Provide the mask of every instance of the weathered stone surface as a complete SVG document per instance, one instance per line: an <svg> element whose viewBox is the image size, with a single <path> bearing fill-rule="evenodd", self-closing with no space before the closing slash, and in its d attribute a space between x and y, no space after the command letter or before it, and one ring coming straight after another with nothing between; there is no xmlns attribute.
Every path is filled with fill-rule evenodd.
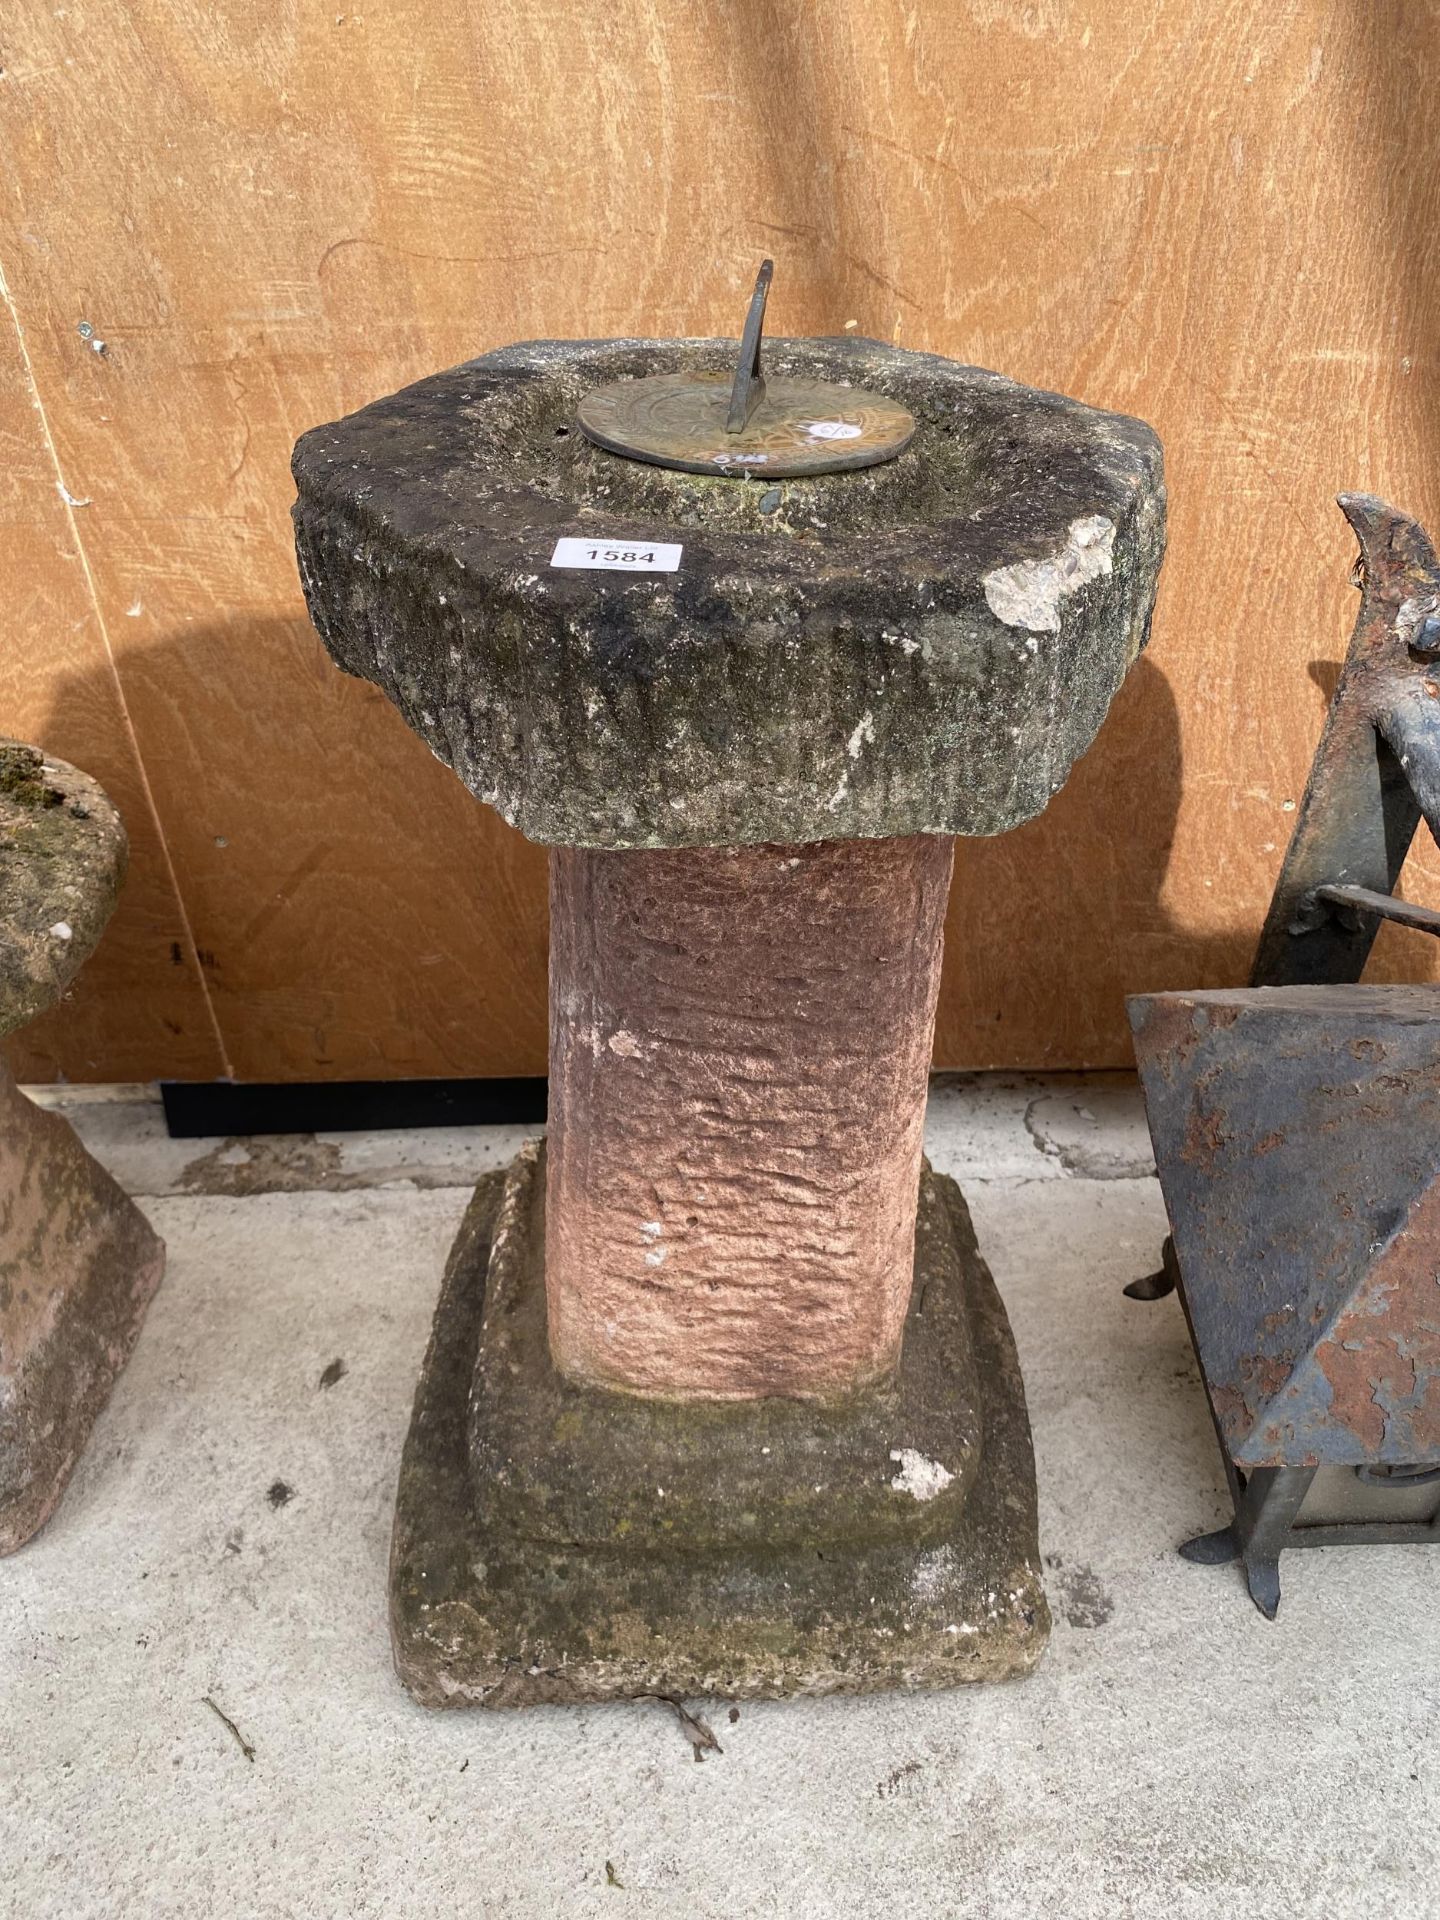
<svg viewBox="0 0 1440 1920"><path fill-rule="evenodd" d="M547 1272L552 1352L561 1372L580 1380L668 1398L827 1397L894 1375L910 1293L925 1102L953 841L930 835L900 839L630 853L560 849L551 854L551 1074Z"/></svg>
<svg viewBox="0 0 1440 1920"><path fill-rule="evenodd" d="M922 1218L935 1224L917 1238L915 1314L927 1321L935 1289L945 1293L944 1316L969 1321L983 1398L983 1443L968 1495L939 1539L850 1538L839 1550L782 1544L786 1524L775 1502L775 1545L736 1546L722 1519L708 1545L700 1483L706 1440L719 1422L754 1423L757 1450L785 1435L781 1471L803 1470L834 1441L826 1410L794 1405L788 1428L755 1402L719 1408L626 1402L626 1421L654 1418L661 1451L641 1483L658 1487L679 1454L690 1533L636 1527L606 1548L512 1534L505 1501L477 1519L493 1492L474 1484L470 1397L485 1392L486 1363L475 1373L490 1273L510 1293L517 1271L496 1241L521 1231L526 1174L522 1168L498 1222L507 1175L482 1179L449 1263L402 1466L391 1566L391 1620L396 1669L425 1705L502 1707L664 1694L751 1697L945 1686L1027 1672L1042 1652L1049 1621L1038 1564L1034 1475L1019 1372L1007 1324L953 1181L928 1174ZM555 1515L624 1502L644 1430L586 1410L572 1436L553 1432L554 1395L595 1393L555 1382L538 1338L511 1347L516 1374L505 1395L520 1425L508 1452L519 1461L533 1440L545 1452ZM900 1418L874 1471L873 1500L917 1500L937 1483ZM737 1446L728 1438L717 1447L711 1511L732 1502ZM864 1499L853 1479L834 1494L838 1505ZM674 1427L690 1421L696 1438L678 1447ZM565 1492L558 1476L573 1469L581 1483ZM527 1263L532 1290L541 1285L533 1257ZM552 1423L548 1435L526 1427L528 1420ZM876 1419L873 1402L856 1422Z"/></svg>
<svg viewBox="0 0 1440 1920"><path fill-rule="evenodd" d="M621 340L513 346L422 382L301 439L295 453L297 546L311 617L338 663L384 687L411 725L475 792L535 841L618 849L1004 831L1041 811L1091 741L1127 668L1145 641L1165 533L1160 447L1149 427L946 360L865 341L767 341L767 368L871 386L905 403L920 423L909 449L885 467L771 486L664 471L595 448L572 424L581 393L625 375L727 365L730 342ZM680 570L662 575L551 570L553 543L562 536L683 542Z"/></svg>
<svg viewBox="0 0 1440 1920"><path fill-rule="evenodd" d="M133 1203L84 1148L63 1118L36 1107L20 1093L7 1069L0 1063L0 1555L22 1546L50 1517L130 1351L164 1267L164 1246Z"/></svg>
<svg viewBox="0 0 1440 1920"><path fill-rule="evenodd" d="M128 1197L83 1147L65 1121L26 1100L0 1061L0 1555L22 1546L52 1513L133 1343L163 1268L163 1245ZM97 942L112 912L125 872L127 841L119 815L90 777L28 745L0 740L0 1035L20 1025L58 999Z"/></svg>
<svg viewBox="0 0 1440 1920"><path fill-rule="evenodd" d="M709 1552L724 1548L816 1549L893 1540L938 1541L954 1533L980 1461L982 1390L976 1374L960 1261L976 1254L965 1215L953 1216L935 1180L917 1166L908 1177L919 1202L916 1241L907 1243L905 1341L898 1371L875 1385L819 1404L778 1396L760 1400L674 1402L597 1389L566 1379L547 1358L545 1284L555 1236L547 1230L546 1149L530 1148L512 1166L495 1229L470 1407L472 1472L480 1523L490 1534L582 1547Z"/></svg>
<svg viewBox="0 0 1440 1920"><path fill-rule="evenodd" d="M127 843L123 826L110 800L89 776L31 746L0 739L0 1036L23 1024L57 1001L94 947L113 910L126 871Z"/></svg>

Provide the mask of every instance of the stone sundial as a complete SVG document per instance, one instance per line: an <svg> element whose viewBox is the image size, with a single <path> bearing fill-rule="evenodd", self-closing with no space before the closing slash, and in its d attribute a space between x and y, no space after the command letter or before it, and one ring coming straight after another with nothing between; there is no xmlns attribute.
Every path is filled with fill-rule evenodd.
<svg viewBox="0 0 1440 1920"><path fill-rule="evenodd" d="M480 1185L450 1259L402 1469L391 1576L392 1631L399 1673L426 1703L504 1705L672 1692L742 1696L942 1685L1026 1670L1049 1626L1037 1554L1033 1462L1015 1349L958 1187L922 1161L922 1126L954 835L1000 833L1041 812L1089 744L1146 636L1165 531L1160 446L1148 427L950 360L847 339L760 341L768 262L740 344L632 339L527 343L484 355L306 435L295 449L297 551L311 617L338 664L377 683L471 791L551 852L550 1117L547 1140Z"/></svg>

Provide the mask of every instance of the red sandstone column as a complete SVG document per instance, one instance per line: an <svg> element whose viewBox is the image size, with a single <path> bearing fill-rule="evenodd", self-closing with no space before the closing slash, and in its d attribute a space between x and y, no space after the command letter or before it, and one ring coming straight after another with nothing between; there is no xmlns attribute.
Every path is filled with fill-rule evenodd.
<svg viewBox="0 0 1440 1920"><path fill-rule="evenodd" d="M550 1342L557 1365L572 1378L650 1396L676 1398L825 1397L885 1376L896 1366L910 1291L922 1130L953 842L938 836L797 845L628 852L551 850L551 1035L546 1262Z"/></svg>

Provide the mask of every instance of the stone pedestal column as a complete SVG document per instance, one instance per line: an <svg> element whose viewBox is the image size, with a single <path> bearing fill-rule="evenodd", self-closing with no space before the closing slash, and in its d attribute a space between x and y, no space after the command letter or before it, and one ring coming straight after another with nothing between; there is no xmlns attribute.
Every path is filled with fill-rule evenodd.
<svg viewBox="0 0 1440 1920"><path fill-rule="evenodd" d="M556 850L551 857L551 1038L546 1263L551 1348L560 1371L577 1380L668 1398L826 1397L894 1375L911 1287L924 1112L953 842L940 836L633 853Z"/></svg>
<svg viewBox="0 0 1440 1920"><path fill-rule="evenodd" d="M553 854L550 1136L479 1187L445 1275L400 1479L390 1582L396 1668L425 1703L502 1705L688 1691L742 1696L942 1685L1026 1671L1046 1637L1029 1436L1014 1346L957 1186L920 1159L924 1099L953 836L999 834L1040 813L1091 740L1146 634L1164 533L1159 448L1149 428L973 369L863 341L770 341L766 369L821 388L843 434L847 387L898 400L917 430L889 465L760 481L654 467L593 445L578 428L581 396L646 374L734 375L734 348L708 341L530 342L435 376L304 438L295 451L297 550L311 616L337 663L375 682L472 791Z"/></svg>

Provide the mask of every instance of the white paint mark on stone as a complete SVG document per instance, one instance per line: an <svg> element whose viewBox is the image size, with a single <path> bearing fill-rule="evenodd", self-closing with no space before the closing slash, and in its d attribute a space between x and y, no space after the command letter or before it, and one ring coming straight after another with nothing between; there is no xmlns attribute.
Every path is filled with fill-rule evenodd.
<svg viewBox="0 0 1440 1920"><path fill-rule="evenodd" d="M620 1030L609 1036L606 1044L611 1052L625 1058L643 1058L643 1047L634 1035L625 1030Z"/></svg>
<svg viewBox="0 0 1440 1920"><path fill-rule="evenodd" d="M65 504L72 508L84 508L93 503L90 497L76 497L69 492L63 482L57 481L56 486Z"/></svg>
<svg viewBox="0 0 1440 1920"><path fill-rule="evenodd" d="M1040 560L1022 561L993 570L981 582L989 608L1004 624L1034 633L1059 632L1061 600L1079 591L1093 579L1112 573L1115 526L1106 516L1097 514L1076 519L1069 527L1067 543L1059 553Z"/></svg>
<svg viewBox="0 0 1440 1920"><path fill-rule="evenodd" d="M137 618L141 616L143 612L143 604L140 599L136 599L126 610L126 617Z"/></svg>
<svg viewBox="0 0 1440 1920"><path fill-rule="evenodd" d="M928 1458L915 1449L903 1448L889 1452L891 1461L899 1464L900 1472L889 1482L894 1491L911 1494L918 1501L927 1501L936 1497L953 1481L954 1476L942 1463Z"/></svg>
<svg viewBox="0 0 1440 1920"><path fill-rule="evenodd" d="M655 1247L647 1251L644 1256L644 1263L650 1267L660 1267L667 1258L668 1249L663 1247Z"/></svg>
<svg viewBox="0 0 1440 1920"><path fill-rule="evenodd" d="M72 937L72 929L69 923L62 920L52 924L48 930L52 938L68 942Z"/></svg>
<svg viewBox="0 0 1440 1920"><path fill-rule="evenodd" d="M659 1221L649 1221L641 1224L640 1231L643 1236L652 1241L659 1238L663 1235L663 1223Z"/></svg>
<svg viewBox="0 0 1440 1920"><path fill-rule="evenodd" d="M874 744L874 730L872 713L867 710L849 737L846 750L848 756L852 761L858 759L865 744Z"/></svg>

